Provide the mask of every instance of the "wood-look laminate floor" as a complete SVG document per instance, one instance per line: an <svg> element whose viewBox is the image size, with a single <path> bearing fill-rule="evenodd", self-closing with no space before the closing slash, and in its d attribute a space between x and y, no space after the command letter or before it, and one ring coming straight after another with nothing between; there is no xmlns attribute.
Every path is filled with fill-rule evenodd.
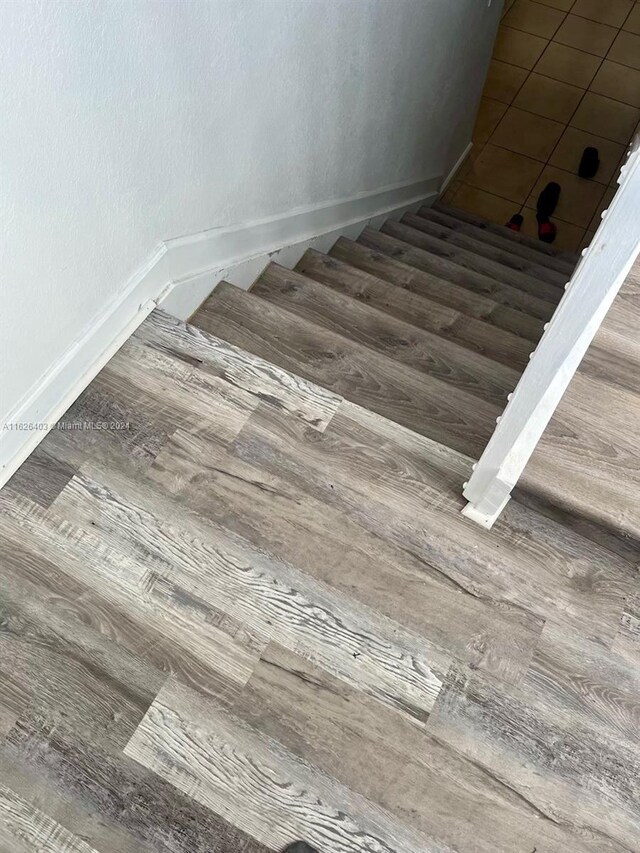
<svg viewBox="0 0 640 853"><path fill-rule="evenodd" d="M304 344L305 320L295 319L297 348L280 352L280 365L257 354L258 319L246 334L254 353L156 311L99 375L0 495L0 851L62 853L267 853L300 837L324 853L626 853L640 849L640 605L637 563L514 500L489 534L461 516L460 481L468 475L471 458L437 440L452 409L435 406L444 363L450 365L453 400L470 402L471 435L482 439L496 385L509 380L509 367L466 364L463 354L444 346L441 362L428 360L432 338L416 332L418 367L386 374L382 354L362 359L362 343L341 349L342 378L322 385L309 377L338 375ZM432 406L423 434L391 420L419 375L425 375L421 401ZM278 309L262 313L265 352L274 350ZM377 382L386 401L376 413L356 401ZM320 295L311 287L298 290L298 308L319 311ZM466 344L476 346L482 330L478 319L458 327ZM337 341L338 313L328 315L318 341ZM296 279L272 272L275 302ZM451 434L462 448L465 431L453 423Z"/></svg>

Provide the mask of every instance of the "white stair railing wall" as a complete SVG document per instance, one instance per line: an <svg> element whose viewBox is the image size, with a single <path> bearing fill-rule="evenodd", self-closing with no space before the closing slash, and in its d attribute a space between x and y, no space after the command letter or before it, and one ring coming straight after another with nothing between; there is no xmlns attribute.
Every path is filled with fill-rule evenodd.
<svg viewBox="0 0 640 853"><path fill-rule="evenodd" d="M590 246L585 249L562 298L513 394L509 395L508 403L487 446L462 492L468 503L461 512L488 529L500 515L532 454L640 250L640 135L632 143L618 181L619 188L608 210L602 214L603 220Z"/></svg>

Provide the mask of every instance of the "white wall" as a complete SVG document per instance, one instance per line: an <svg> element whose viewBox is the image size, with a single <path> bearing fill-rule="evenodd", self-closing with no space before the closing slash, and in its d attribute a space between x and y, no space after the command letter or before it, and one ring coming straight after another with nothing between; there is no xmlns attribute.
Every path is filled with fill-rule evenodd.
<svg viewBox="0 0 640 853"><path fill-rule="evenodd" d="M404 182L445 174L468 143L502 4L476 0L84 0L21 0L3 3L0 14L0 343L0 422L5 419L116 296L158 241L255 219Z"/></svg>

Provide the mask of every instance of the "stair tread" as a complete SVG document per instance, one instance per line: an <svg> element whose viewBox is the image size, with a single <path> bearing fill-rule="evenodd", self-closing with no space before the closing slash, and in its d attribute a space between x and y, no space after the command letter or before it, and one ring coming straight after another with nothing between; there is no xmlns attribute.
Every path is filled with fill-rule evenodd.
<svg viewBox="0 0 640 853"><path fill-rule="evenodd" d="M268 399L281 410L299 418L315 428L324 429L333 416L341 401L341 397L324 388L300 378L193 325L179 320L157 308L138 329L134 337L173 357L202 366L211 374L222 378L234 388L245 394L255 405Z"/></svg>
<svg viewBox="0 0 640 853"><path fill-rule="evenodd" d="M640 540L640 521L634 508L640 506L640 457L633 425L637 423L640 400L636 389L616 383L614 375L599 376L580 365L537 445L523 473L519 486L564 511L572 512L617 536L629 545L633 543L637 551Z"/></svg>
<svg viewBox="0 0 640 853"><path fill-rule="evenodd" d="M556 289L548 289L549 296L556 299L561 298L563 288L567 281L567 277L565 273L553 269L542 263L532 261L512 252L509 248L496 247L486 240L475 238L433 221L421 215L407 213L402 217L401 222L412 228L423 231L433 237L487 259L509 270L525 275L539 283L544 282ZM513 283L513 279L506 279L509 283ZM536 295L543 295L542 289Z"/></svg>
<svg viewBox="0 0 640 853"><path fill-rule="evenodd" d="M472 352L476 352L514 368L522 368L527 364L532 342L485 321L403 288L329 255L309 249L296 266L296 270L391 316L465 346Z"/></svg>
<svg viewBox="0 0 640 853"><path fill-rule="evenodd" d="M512 270L493 260L433 236L407 223L388 220L382 227L381 231L427 252L439 258L449 261L466 270L486 276L509 287L516 289L556 306L563 295L563 288L557 285L542 281L516 270Z"/></svg>
<svg viewBox="0 0 640 853"><path fill-rule="evenodd" d="M623 561L600 546L512 501L490 534L465 519L460 512L464 504L458 485L467 474L472 460L390 423L388 419L349 403L343 403L326 432L310 438L299 425L281 416L277 411L257 412L248 422L233 447L241 458L298 482L321 499L329 498L357 521L402 548L422 555L427 565L440 568L460 586L473 592L474 597L505 600L504 590L518 587L518 595L512 602L525 606L542 618L550 617L569 629L584 631L587 624L592 636L610 640L616 629L616 611L620 601L621 576L628 570ZM598 560L611 586L567 582L567 569L571 565L578 578L591 561ZM531 584L531 573L535 564L537 583Z"/></svg>
<svg viewBox="0 0 640 853"><path fill-rule="evenodd" d="M387 251L402 245L386 235L375 236L379 232L372 232L367 245L344 238L339 238L330 251L329 255L419 295L424 296L461 312L486 321L531 341L538 341L543 331L543 321L523 312L505 305L494 299L491 294L478 293L417 268L399 258L390 256Z"/></svg>
<svg viewBox="0 0 640 853"><path fill-rule="evenodd" d="M473 596L461 596L457 588L423 562L361 526L339 507L310 494L298 483L242 459L234 453L180 432L170 440L175 453L163 453L162 466L154 470L154 482L170 487L178 478L189 484L181 493L191 508L231 527L235 533L247 536L256 546L294 566L303 566L305 571L412 630L425 634L441 648L504 679L515 682L528 668L532 645L542 629L539 620L516 609L496 607ZM448 487L455 489L456 480L466 475L470 461L413 433L408 433L405 454L421 460L423 469L436 468L435 477L445 475ZM340 412L360 413L363 424L384 419L344 402ZM216 478L203 488L197 475L203 471L216 473ZM385 422L391 439L406 431L394 423ZM483 633L482 645L467 642L477 631ZM323 556L316 562L307 558L315 550ZM394 456L398 458L398 441L394 441ZM263 422L260 411L254 421Z"/></svg>
<svg viewBox="0 0 640 853"><path fill-rule="evenodd" d="M574 253L555 250L553 246L542 242L519 232L515 232L502 225L493 223L467 211L443 205L437 201L433 206L435 210L440 211L462 221L501 236L515 243L520 243L537 251L575 266L580 257Z"/></svg>
<svg viewBox="0 0 640 853"><path fill-rule="evenodd" d="M423 206L418 211L418 216L427 219L454 231L472 238L485 245L490 245L537 264L544 265L564 276L570 277L575 267L575 263L565 260L558 256L545 253L538 245L533 246L510 239L508 235L514 233L503 227L504 234L493 231L484 225L477 225L455 217L447 209L440 206L436 207L429 207ZM549 245L539 242L542 247Z"/></svg>
<svg viewBox="0 0 640 853"><path fill-rule="evenodd" d="M415 370L272 304L223 281L195 315L194 324L287 370L449 447L472 456L479 454L492 432L500 408L440 380Z"/></svg>
<svg viewBox="0 0 640 853"><path fill-rule="evenodd" d="M440 257L417 247L395 236L367 228L360 235L358 242L389 255L421 270L432 273L474 292L489 296L495 301L544 321L548 321L556 308L553 304L496 280L484 274L463 267L446 258Z"/></svg>
<svg viewBox="0 0 640 853"><path fill-rule="evenodd" d="M265 270L254 285L251 292L308 320L352 339L414 369L428 374L499 406L504 404L506 395L514 389L520 376L517 371L472 352L454 342L401 321L301 274L272 263Z"/></svg>

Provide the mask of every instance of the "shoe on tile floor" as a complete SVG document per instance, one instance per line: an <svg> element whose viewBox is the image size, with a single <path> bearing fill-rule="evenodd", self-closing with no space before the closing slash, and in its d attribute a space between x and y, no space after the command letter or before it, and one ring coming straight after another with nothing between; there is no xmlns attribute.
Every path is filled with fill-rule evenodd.
<svg viewBox="0 0 640 853"><path fill-rule="evenodd" d="M298 841L286 847L281 853L320 853L317 850L305 842L303 841Z"/></svg>
<svg viewBox="0 0 640 853"><path fill-rule="evenodd" d="M542 221L547 220L553 215L557 206L560 197L561 189L560 185L555 182L550 182L545 187L540 194L537 203L537 214L541 217ZM541 219L537 219L539 223Z"/></svg>
<svg viewBox="0 0 640 853"><path fill-rule="evenodd" d="M538 224L538 236L540 240L546 243L553 243L556 238L556 225L549 220L557 206L560 197L561 189L560 185L555 182L550 182L545 187L540 194L537 203L537 212L536 216Z"/></svg>
<svg viewBox="0 0 640 853"><path fill-rule="evenodd" d="M557 230L555 224L542 214L537 214L538 228L538 236L540 240L546 243L553 243L556 238Z"/></svg>
<svg viewBox="0 0 640 853"><path fill-rule="evenodd" d="M600 165L599 154L598 149L591 147L587 147L584 151L579 165L578 172L579 177L586 179L592 179L596 174Z"/></svg>
<svg viewBox="0 0 640 853"><path fill-rule="evenodd" d="M506 227L513 231L520 232L524 219L521 214L514 214L511 218L506 224Z"/></svg>

